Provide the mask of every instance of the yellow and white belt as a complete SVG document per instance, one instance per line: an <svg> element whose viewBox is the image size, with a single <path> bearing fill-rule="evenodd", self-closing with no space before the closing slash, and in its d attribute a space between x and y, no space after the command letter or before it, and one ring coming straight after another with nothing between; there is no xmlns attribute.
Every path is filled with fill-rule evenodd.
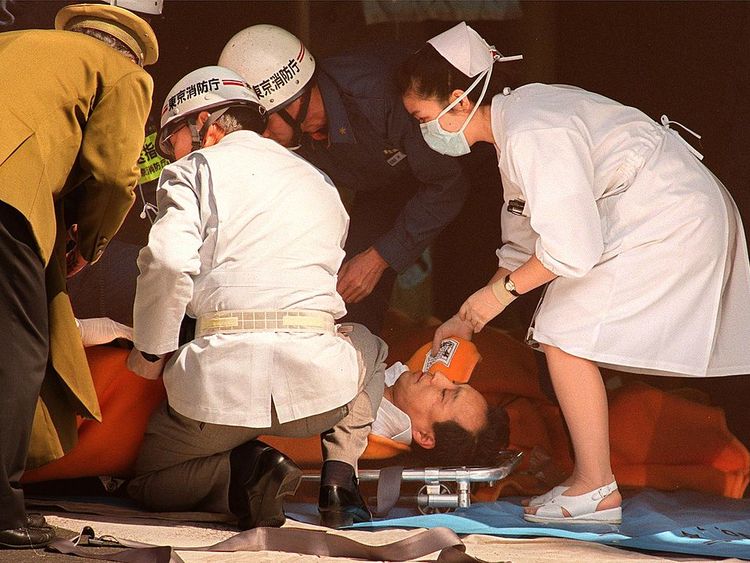
<svg viewBox="0 0 750 563"><path fill-rule="evenodd" d="M219 333L226 334L249 332L280 332L303 333L336 334L335 320L332 315L324 312L308 310L225 310L201 315L197 320L195 338Z"/></svg>

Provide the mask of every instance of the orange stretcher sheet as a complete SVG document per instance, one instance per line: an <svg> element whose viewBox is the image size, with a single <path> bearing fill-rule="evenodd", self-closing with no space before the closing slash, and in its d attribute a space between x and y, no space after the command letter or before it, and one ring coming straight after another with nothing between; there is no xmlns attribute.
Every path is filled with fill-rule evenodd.
<svg viewBox="0 0 750 563"><path fill-rule="evenodd" d="M102 422L78 418L78 444L63 457L38 468L27 470L22 479L23 483L94 476L113 476L118 477L130 475L151 413L167 397L161 380L147 380L129 371L125 365L129 350L111 346L96 346L85 349L102 413Z"/></svg>
<svg viewBox="0 0 750 563"><path fill-rule="evenodd" d="M664 391L632 380L610 393L610 425L613 468L620 487L649 487L665 490L684 488L737 498L742 496L750 477L750 453L729 430L722 410L680 394ZM483 487L476 495L478 500L491 500L501 496L539 493L562 481L573 467L567 432L559 408L541 391L534 351L503 332L488 327L473 340L482 358L478 364L469 357L461 368L471 373L471 384L481 392L491 405L504 405L509 415L511 428L509 448L522 451L526 454L519 468L513 475L492 487ZM103 414L102 423L87 420L79 422L79 444L64 457L44 466L27 471L22 481L27 483L58 479L104 475L129 477L150 414L165 397L161 381L148 381L133 374L124 366L128 351L121 348L102 346L86 350ZM414 355L409 362L411 369L419 369L420 357L413 353L431 339L435 327L413 324L392 314L384 335L390 346L389 363ZM289 455L303 467L317 467L322 462L318 437L303 439L270 438L266 440ZM363 459L382 460L382 466L409 447L372 434Z"/></svg>

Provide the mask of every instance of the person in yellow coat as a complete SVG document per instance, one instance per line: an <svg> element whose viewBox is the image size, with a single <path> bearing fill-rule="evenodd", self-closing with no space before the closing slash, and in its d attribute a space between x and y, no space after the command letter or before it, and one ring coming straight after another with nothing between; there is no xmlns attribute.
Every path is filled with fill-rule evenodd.
<svg viewBox="0 0 750 563"><path fill-rule="evenodd" d="M3 391L0 401L0 548L38 547L49 542L55 534L41 516L27 516L19 480L25 466L33 467L61 456L76 442L76 413L89 418L100 418L99 407L65 285L65 279L98 259L120 226L133 201L138 172L136 164L143 141L143 130L151 106L152 78L141 68L158 60L158 45L153 30L143 19L120 7L92 4L66 5L56 16L55 30L26 30L0 33L0 68L3 78L0 100L3 115L0 142L0 318L0 387Z"/></svg>

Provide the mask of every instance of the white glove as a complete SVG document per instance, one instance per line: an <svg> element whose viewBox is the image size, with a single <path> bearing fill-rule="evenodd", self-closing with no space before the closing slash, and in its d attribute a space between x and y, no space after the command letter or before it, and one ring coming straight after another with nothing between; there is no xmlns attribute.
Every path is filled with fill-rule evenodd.
<svg viewBox="0 0 750 563"><path fill-rule="evenodd" d="M503 279L482 288L474 293L464 302L459 311L458 315L461 320L472 325L475 333L480 332L488 322L498 315L512 302L517 298L505 288Z"/></svg>
<svg viewBox="0 0 750 563"><path fill-rule="evenodd" d="M461 319L458 315L455 315L439 326L434 335L431 353L433 356L437 356L441 346L442 341L453 336L457 336L470 341L473 335L473 325L470 323Z"/></svg>
<svg viewBox="0 0 750 563"><path fill-rule="evenodd" d="M155 380L159 378L163 370L165 362L165 358L162 356L156 362L151 362L144 357L138 349L133 348L130 353L127 360L127 366L130 371L146 379Z"/></svg>
<svg viewBox="0 0 750 563"><path fill-rule="evenodd" d="M79 329L83 346L86 347L108 343L118 338L123 338L132 341L133 337L133 333L132 328L105 317L100 318L76 319L76 323Z"/></svg>

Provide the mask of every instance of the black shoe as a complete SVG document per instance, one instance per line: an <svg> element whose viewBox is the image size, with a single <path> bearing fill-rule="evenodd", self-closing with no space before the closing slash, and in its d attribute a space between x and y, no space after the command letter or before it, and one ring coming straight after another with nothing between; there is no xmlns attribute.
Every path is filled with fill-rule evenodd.
<svg viewBox="0 0 750 563"><path fill-rule="evenodd" d="M0 549L11 549L41 548L48 545L51 541L55 539L55 531L50 527L19 527L19 528L0 530Z"/></svg>
<svg viewBox="0 0 750 563"><path fill-rule="evenodd" d="M283 509L283 496L294 495L301 481L302 471L293 461L277 450L259 441L250 441L232 450L230 457L231 471L230 476L229 503L230 509L238 518L238 525L242 530L258 527L280 527L286 521Z"/></svg>
<svg viewBox="0 0 750 563"><path fill-rule="evenodd" d="M26 519L26 527L35 528L52 528L46 521L44 515L37 513L28 513Z"/></svg>
<svg viewBox="0 0 750 563"><path fill-rule="evenodd" d="M365 501L359 491L357 480L353 478L353 487L345 487L337 485L321 485L319 497L319 510L322 525L333 528L339 528L352 525L353 523L371 521L372 515Z"/></svg>

